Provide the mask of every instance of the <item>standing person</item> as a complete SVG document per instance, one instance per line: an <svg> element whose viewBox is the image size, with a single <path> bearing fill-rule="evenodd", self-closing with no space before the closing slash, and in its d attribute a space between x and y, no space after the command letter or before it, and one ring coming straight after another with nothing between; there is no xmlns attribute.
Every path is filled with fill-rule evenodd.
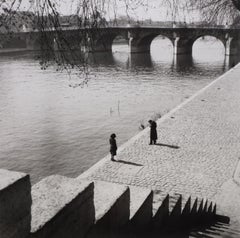
<svg viewBox="0 0 240 238"><path fill-rule="evenodd" d="M109 141L110 145L111 161L115 161L114 158L114 157L117 153L117 146L115 138L116 138L116 134L112 133L114 134L111 134Z"/></svg>
<svg viewBox="0 0 240 238"><path fill-rule="evenodd" d="M157 129L156 131L157 126L156 122L152 120L147 121L149 122L150 126L150 145L152 144L156 144L157 138L158 140L157 133Z"/></svg>

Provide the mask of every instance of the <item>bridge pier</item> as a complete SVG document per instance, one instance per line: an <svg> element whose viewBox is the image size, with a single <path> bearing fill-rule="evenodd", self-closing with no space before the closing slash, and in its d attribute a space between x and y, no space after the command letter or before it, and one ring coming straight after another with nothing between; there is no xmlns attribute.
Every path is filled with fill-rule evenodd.
<svg viewBox="0 0 240 238"><path fill-rule="evenodd" d="M240 54L240 45L239 38L237 37L227 37L227 39L225 43L225 55L228 56L232 55L236 55Z"/></svg>
<svg viewBox="0 0 240 238"><path fill-rule="evenodd" d="M150 53L150 44L152 43L138 44L138 41L135 39L130 37L129 42L129 52L132 53Z"/></svg>
<svg viewBox="0 0 240 238"><path fill-rule="evenodd" d="M37 32L39 33L27 33L25 37L26 45L27 50L36 51L42 50L46 50L53 49L54 47L54 35L49 33L50 34L46 37L44 39L41 35L41 33Z"/></svg>
<svg viewBox="0 0 240 238"><path fill-rule="evenodd" d="M188 39L184 39L180 37L176 37L173 41L174 51L173 50L175 56L176 55L192 55L192 49L193 43Z"/></svg>
<svg viewBox="0 0 240 238"><path fill-rule="evenodd" d="M240 61L240 55L225 55L224 64L226 69L228 70L228 69L233 67L239 63Z"/></svg>
<svg viewBox="0 0 240 238"><path fill-rule="evenodd" d="M129 44L129 52L132 53L150 53L150 44L149 46L147 45L137 46Z"/></svg>
<svg viewBox="0 0 240 238"><path fill-rule="evenodd" d="M192 67L193 65L193 59L192 55L188 54L174 54L173 61L173 66L176 70L181 71L186 69L186 67Z"/></svg>
<svg viewBox="0 0 240 238"><path fill-rule="evenodd" d="M88 52L111 52L112 50L112 44L102 43L101 44L97 44L91 45L87 47Z"/></svg>
<svg viewBox="0 0 240 238"><path fill-rule="evenodd" d="M138 31L129 31L128 34L128 38L129 52L132 53L150 53L151 43L153 39L158 35L154 34L145 34Z"/></svg>
<svg viewBox="0 0 240 238"><path fill-rule="evenodd" d="M95 40L91 37L89 37L86 42L83 42L79 45L81 45L81 49L85 52L93 53L94 52L110 52L112 51L112 47L113 39L108 37L102 37Z"/></svg>

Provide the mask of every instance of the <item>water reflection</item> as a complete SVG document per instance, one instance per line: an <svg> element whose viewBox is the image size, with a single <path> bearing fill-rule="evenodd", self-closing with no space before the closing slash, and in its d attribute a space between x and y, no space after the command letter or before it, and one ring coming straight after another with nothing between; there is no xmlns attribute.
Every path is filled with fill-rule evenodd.
<svg viewBox="0 0 240 238"><path fill-rule="evenodd" d="M88 60L90 64L94 67L101 66L112 66L116 65L115 59L114 58L112 52L103 52L99 53L89 53L88 56Z"/></svg>
<svg viewBox="0 0 240 238"><path fill-rule="evenodd" d="M123 68L127 67L129 58L129 54L125 52L114 52L113 55L115 61L117 65L123 67Z"/></svg>
<svg viewBox="0 0 240 238"><path fill-rule="evenodd" d="M129 54L127 63L127 67L130 68L134 69L141 68L153 68L153 63L152 58L150 53L139 53L137 54Z"/></svg>
<svg viewBox="0 0 240 238"><path fill-rule="evenodd" d="M194 64L192 55L175 55L173 58L173 67L176 71L183 72L187 72L185 71L190 69L188 68L194 69Z"/></svg>

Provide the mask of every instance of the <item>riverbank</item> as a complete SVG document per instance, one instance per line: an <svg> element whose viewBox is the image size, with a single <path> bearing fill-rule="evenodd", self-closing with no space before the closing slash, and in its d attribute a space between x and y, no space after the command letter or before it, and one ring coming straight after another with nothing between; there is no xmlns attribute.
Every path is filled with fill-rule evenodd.
<svg viewBox="0 0 240 238"><path fill-rule="evenodd" d="M240 224L239 216L240 206L236 199L239 198L239 185L235 182L234 177L239 161L239 154L240 122L239 124L240 110L239 104L240 100L240 80L238 80L240 72L240 64L239 64L214 81L157 121L158 127L158 145L148 145L149 141L149 129L146 129L119 148L117 158L118 162L112 162L108 156L78 177L91 179L145 187L161 190L167 193L176 193L187 194L216 200L221 210L225 214L229 215L232 220ZM231 183L231 187L226 185Z"/></svg>

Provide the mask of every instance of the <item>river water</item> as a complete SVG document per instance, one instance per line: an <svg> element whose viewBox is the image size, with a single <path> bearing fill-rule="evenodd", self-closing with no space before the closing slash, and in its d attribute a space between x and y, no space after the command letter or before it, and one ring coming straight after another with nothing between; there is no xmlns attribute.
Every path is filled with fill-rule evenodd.
<svg viewBox="0 0 240 238"><path fill-rule="evenodd" d="M118 145L122 144L139 132L140 124L147 125L147 121L151 118L155 119L172 109L223 73L227 68L224 62L224 48L219 42L202 40L195 44L192 58L182 58L177 62L173 59L172 46L167 40L157 39L152 43L151 54L139 54L129 55L126 51L126 45L114 46L112 54L96 54L90 67L91 79L85 87L69 87L78 79L71 79L64 73L59 73L55 69L41 70L37 61L28 53L0 55L0 168L2 168L30 173L33 184L49 174L58 174L75 177L90 167L108 153L109 149L108 139L111 133L116 133Z"/></svg>

